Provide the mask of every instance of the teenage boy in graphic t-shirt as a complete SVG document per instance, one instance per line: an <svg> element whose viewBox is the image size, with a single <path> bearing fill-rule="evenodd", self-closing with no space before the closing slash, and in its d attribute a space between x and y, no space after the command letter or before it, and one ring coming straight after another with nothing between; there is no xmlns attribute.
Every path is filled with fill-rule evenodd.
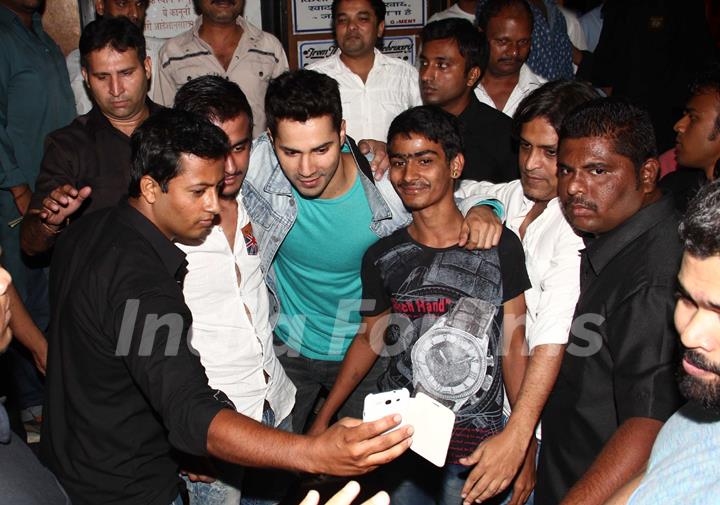
<svg viewBox="0 0 720 505"><path fill-rule="evenodd" d="M436 468L412 453L384 473L395 505L460 501L467 473L474 470L468 459L485 439L503 429L502 410L504 386L512 402L522 382L525 367L523 314L525 310L524 291L530 287L520 242L515 235L504 229L499 245L488 250L469 251L456 245L463 218L453 198L454 184L463 169L462 142L456 117L436 107L422 106L405 111L394 120L387 135L391 165L389 178L406 206L412 211L413 223L370 246L363 259L362 274L364 307L361 328L347 352L335 384L310 432L321 433L337 409L375 363L382 350L390 359L377 384L382 392L404 387L415 393L421 391L455 411L456 419L445 467ZM485 479L493 480L493 469L483 469Z"/></svg>

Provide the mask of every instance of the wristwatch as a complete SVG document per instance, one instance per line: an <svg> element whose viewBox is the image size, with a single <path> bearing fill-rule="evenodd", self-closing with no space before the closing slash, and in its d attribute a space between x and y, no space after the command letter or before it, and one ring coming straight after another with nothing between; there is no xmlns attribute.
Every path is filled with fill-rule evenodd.
<svg viewBox="0 0 720 505"><path fill-rule="evenodd" d="M413 384L416 392L421 391L457 412L466 402L482 388L487 391L491 386L497 361L495 357L488 355L489 339L488 332L498 309L495 305L480 299L465 297L456 302L452 309L442 316L416 341L411 352L413 375Z"/></svg>

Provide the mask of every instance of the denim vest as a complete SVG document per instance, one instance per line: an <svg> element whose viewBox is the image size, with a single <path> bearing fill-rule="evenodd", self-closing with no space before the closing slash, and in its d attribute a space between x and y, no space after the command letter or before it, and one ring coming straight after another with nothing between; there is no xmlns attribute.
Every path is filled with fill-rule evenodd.
<svg viewBox="0 0 720 505"><path fill-rule="evenodd" d="M272 263L280 246L294 224L297 214L297 206L291 190L291 184L282 171L268 134L263 134L253 142L248 172L242 187L243 202L249 214L261 257L261 267L270 296L270 320L273 327L277 320L279 309L274 270ZM375 184L357 169L372 215L370 229L379 238L389 235L396 230L409 225L412 219L386 176ZM351 230L338 230L338 233L347 233Z"/></svg>

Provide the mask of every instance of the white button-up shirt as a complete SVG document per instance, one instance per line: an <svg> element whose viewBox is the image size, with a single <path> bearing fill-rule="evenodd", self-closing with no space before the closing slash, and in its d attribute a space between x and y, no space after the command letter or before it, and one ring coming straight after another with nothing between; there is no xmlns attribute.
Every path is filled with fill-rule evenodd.
<svg viewBox="0 0 720 505"><path fill-rule="evenodd" d="M419 79L417 69L405 61L387 56L376 49L373 66L365 82L344 64L340 58L340 51L320 61L310 64L307 68L330 76L338 82L342 101L343 115L346 122L346 131L354 140L371 139L386 141L389 125L396 116L409 108L422 104L419 88Z"/></svg>
<svg viewBox="0 0 720 505"><path fill-rule="evenodd" d="M563 215L559 199L554 197L543 211L526 229L522 242L526 259L526 266L532 287L525 292L526 306L526 338L530 349L542 344L566 344L577 300L579 296L580 250L585 248L583 241L572 229ZM463 196L472 196L463 201L461 208L465 214L474 204L483 199L497 199L504 205L506 226L520 237L519 229L535 202L525 197L520 179L508 183L496 184L485 182L463 183L461 189Z"/></svg>
<svg viewBox="0 0 720 505"><path fill-rule="evenodd" d="M512 118L519 104L523 98L535 89L548 81L536 74L525 64L523 64L519 73L518 82L510 95L501 112ZM496 109L496 104L479 81L475 89L475 94L480 101Z"/></svg>
<svg viewBox="0 0 720 505"><path fill-rule="evenodd" d="M265 400L269 403L275 414L278 423L288 416L293 407L296 389L285 373L274 352L272 330L268 320L269 314L268 295L260 267L260 259L247 212L239 195L235 243L232 250L220 225L214 226L206 240L198 246L177 245L187 254L188 269L183 288L185 298L193 317L190 344L198 353L212 387L223 391L235 405L238 412L261 421Z"/></svg>
<svg viewBox="0 0 720 505"><path fill-rule="evenodd" d="M530 350L540 345L567 343L574 313L580 290L580 251L585 247L583 241L572 229L563 214L558 197L549 202L544 210L526 229L522 242L526 260L526 267L531 283L531 288L525 291L526 311L526 339ZM504 205L506 226L518 236L520 227L534 205L533 201L525 197L520 179L507 183L495 184L487 182L463 182L459 191L466 198L460 206L464 215L475 204L484 199L496 199ZM506 394L503 409L504 415L510 416L511 408ZM536 438L541 439L541 427L536 428Z"/></svg>

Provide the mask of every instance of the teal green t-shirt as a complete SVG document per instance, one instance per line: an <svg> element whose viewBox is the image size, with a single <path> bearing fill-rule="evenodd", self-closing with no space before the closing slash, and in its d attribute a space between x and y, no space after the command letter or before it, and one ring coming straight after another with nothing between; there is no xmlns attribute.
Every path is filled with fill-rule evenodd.
<svg viewBox="0 0 720 505"><path fill-rule="evenodd" d="M280 302L280 318L275 330L278 337L303 356L313 359L332 361L341 361L358 329L361 318L359 313L362 288L360 274L362 259L365 252L378 238L370 229L372 214L360 179L363 175L357 174L355 183L348 192L334 199L306 199L292 188L298 211L296 220L278 251L274 263L277 291Z"/></svg>

